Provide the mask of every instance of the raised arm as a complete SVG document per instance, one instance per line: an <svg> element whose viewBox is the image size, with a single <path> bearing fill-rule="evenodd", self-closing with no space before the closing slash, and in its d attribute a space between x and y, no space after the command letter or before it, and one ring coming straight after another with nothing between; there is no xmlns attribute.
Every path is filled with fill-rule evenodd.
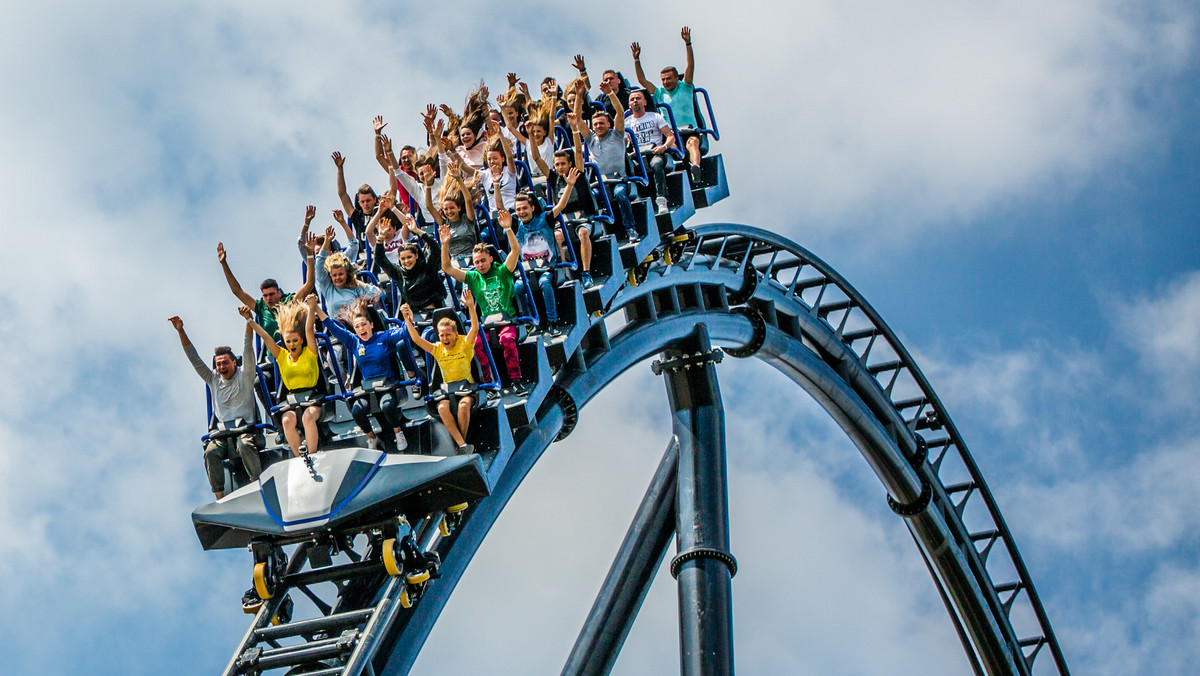
<svg viewBox="0 0 1200 676"><path fill-rule="evenodd" d="M475 221L475 207L469 190L464 181L461 180L461 170L457 170L459 178L458 183L460 194L462 198L464 207L464 212L468 220ZM455 166L461 166L461 162L460 164Z"/></svg>
<svg viewBox="0 0 1200 676"><path fill-rule="evenodd" d="M279 354L284 349L276 343L274 338L268 333L253 319L253 315L246 318L249 326L262 340L263 344L271 355L277 359ZM247 317L244 313L242 317ZM239 313L242 311L239 308Z"/></svg>
<svg viewBox="0 0 1200 676"><path fill-rule="evenodd" d="M511 213L501 207L498 211L497 218L505 232L509 246L509 252L505 259L504 264L510 271L515 271L519 261L520 253L520 245L517 239Z"/></svg>
<svg viewBox="0 0 1200 676"><path fill-rule="evenodd" d="M410 306L406 303L401 306L400 310L406 326L410 338L414 344L427 352L432 353L435 347L434 344L424 339L417 331L413 322L413 314Z"/></svg>
<svg viewBox="0 0 1200 676"><path fill-rule="evenodd" d="M473 295L468 287L464 286L461 298L464 305L468 308L468 312L470 321L470 327L466 336L466 341L473 344L477 339L479 327L479 319Z"/></svg>
<svg viewBox="0 0 1200 676"><path fill-rule="evenodd" d="M316 207L313 205L307 205L305 215L299 239L299 243L301 250L302 257L306 249L305 243L309 236L309 230L316 214Z"/></svg>
<svg viewBox="0 0 1200 676"><path fill-rule="evenodd" d="M347 238L347 246L357 239L356 238L353 231L349 225L342 210L334 210L333 215L335 220L341 227ZM379 210L377 208L377 215L379 214ZM350 210L352 213L353 209Z"/></svg>
<svg viewBox="0 0 1200 676"><path fill-rule="evenodd" d="M465 282L466 273L453 265L450 259L449 246L451 235L448 225L444 224L439 226L439 237L441 244L440 260L442 269L446 274L460 283Z"/></svg>
<svg viewBox="0 0 1200 676"><path fill-rule="evenodd" d="M565 178L567 185L562 192L558 201L554 206L552 210L552 217L556 218L564 211L569 200L574 186L580 175L579 169L573 166Z"/></svg>
<svg viewBox="0 0 1200 676"><path fill-rule="evenodd" d="M580 54L576 54L574 58L573 64L579 75L579 79L583 84L585 88L585 92L590 89L590 79L587 73L584 57Z"/></svg>
<svg viewBox="0 0 1200 676"><path fill-rule="evenodd" d="M614 111L613 125L617 133L624 137L625 131L624 112L624 108L615 89L609 88L606 84L602 84L600 89L607 94Z"/></svg>
<svg viewBox="0 0 1200 676"><path fill-rule="evenodd" d="M432 186L426 185L425 184L423 192L427 211L432 215L436 226L440 228L443 223L443 219L439 211L433 203L432 192Z"/></svg>
<svg viewBox="0 0 1200 676"><path fill-rule="evenodd" d="M312 293L315 288L316 251L320 248L319 238L315 236L309 236L305 241L306 257L305 261L306 265L306 278L304 283L297 291L294 296L297 301L304 301L308 295Z"/></svg>
<svg viewBox="0 0 1200 676"><path fill-rule="evenodd" d="M389 170L387 159L387 155L383 141L382 132L387 123L383 121L383 116L376 116L373 120L374 134L374 148L377 161L385 171Z"/></svg>
<svg viewBox="0 0 1200 676"><path fill-rule="evenodd" d="M583 143L581 137L581 133L579 128L572 129L574 161L574 167L583 173L584 169Z"/></svg>
<svg viewBox="0 0 1200 676"><path fill-rule="evenodd" d="M305 328L305 335L308 347L316 354L318 350L315 335L315 324L318 311L324 316L324 312L320 308L317 296L311 294L306 300L309 310L306 317Z"/></svg>
<svg viewBox="0 0 1200 676"><path fill-rule="evenodd" d="M636 78L641 86L647 91L647 98L651 98L656 90L655 85L648 80L645 75L640 62L641 49L639 43L633 42L631 45L631 50L634 62Z"/></svg>
<svg viewBox="0 0 1200 676"><path fill-rule="evenodd" d="M255 304L255 299L243 289L231 270L227 263L226 257L227 255L222 243L220 241L217 246L217 256L225 277L230 289L235 297L243 303L252 306Z"/></svg>
<svg viewBox="0 0 1200 676"><path fill-rule="evenodd" d="M340 152L334 151L331 156L335 164L337 171L337 189L339 198L347 214L354 211L354 205L348 194L344 174L344 165L345 159Z"/></svg>
<svg viewBox="0 0 1200 676"><path fill-rule="evenodd" d="M683 79L689 85L693 85L694 61L694 56L693 52L690 27L684 26L681 30L681 36L685 44L686 56L686 67Z"/></svg>

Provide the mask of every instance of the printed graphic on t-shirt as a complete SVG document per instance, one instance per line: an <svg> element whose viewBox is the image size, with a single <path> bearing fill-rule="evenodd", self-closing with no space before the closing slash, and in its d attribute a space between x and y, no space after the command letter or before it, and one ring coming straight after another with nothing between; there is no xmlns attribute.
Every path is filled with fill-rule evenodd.
<svg viewBox="0 0 1200 676"><path fill-rule="evenodd" d="M631 117L626 120L626 127L633 132L639 146L650 145L660 145L664 139L661 129L666 125L665 120L656 113L647 113L640 118L635 119Z"/></svg>
<svg viewBox="0 0 1200 676"><path fill-rule="evenodd" d="M551 259L551 252L550 243L540 230L529 233L521 247L523 257L527 260Z"/></svg>

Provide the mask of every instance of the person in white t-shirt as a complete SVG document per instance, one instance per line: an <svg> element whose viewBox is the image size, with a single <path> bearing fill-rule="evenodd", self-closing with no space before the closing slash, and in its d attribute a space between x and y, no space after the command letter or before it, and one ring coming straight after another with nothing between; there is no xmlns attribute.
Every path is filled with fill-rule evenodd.
<svg viewBox="0 0 1200 676"><path fill-rule="evenodd" d="M646 110L647 101L645 90L638 89L631 92L629 96L630 113L625 120L625 127L633 132L653 180L658 215L667 213L668 207L667 202L666 173L673 164L667 152L675 146L674 134L665 119L657 113Z"/></svg>

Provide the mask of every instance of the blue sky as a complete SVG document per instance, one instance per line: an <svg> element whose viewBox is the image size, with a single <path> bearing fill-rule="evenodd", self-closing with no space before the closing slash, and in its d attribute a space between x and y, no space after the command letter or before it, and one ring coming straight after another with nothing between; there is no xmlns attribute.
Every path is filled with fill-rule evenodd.
<svg viewBox="0 0 1200 676"><path fill-rule="evenodd" d="M748 223L782 232L829 262L867 296L915 355L966 438L1017 539L1075 674L1184 674L1200 659L1200 425L1200 258L1194 233L1200 216L1200 37L1197 7L1187 2L1020 1L988 6L938 2L699 2L601 8L538 2L516 10L467 1L440 15L402 3L10 2L0 29L0 202L9 249L0 290L0 411L0 646L9 674L207 674L221 670L248 623L237 604L250 572L244 552L202 553L190 527L190 509L208 496L199 455L204 395L165 318L180 313L199 347L235 342L242 329L213 254L221 240L244 284L272 275L296 286L295 233L310 202L324 220L337 204L330 151L346 153L349 183L382 182L371 158L370 119L382 113L397 141L420 139L418 111L429 101L459 104L481 77L498 90L508 69L530 80L569 75L572 54L583 52L592 71L631 68L628 42L640 41L647 64L682 64L681 23L694 28L698 82L713 93L733 196L696 219ZM864 462L820 409L763 364L721 366L729 422L738 669L745 673L965 673L961 649L916 552ZM590 405L573 437L546 454L488 538L413 672L555 673L560 667L667 439L666 401L649 369L634 370ZM618 674L662 674L677 670L673 584L661 575L618 663ZM514 590L513 569L532 581Z"/></svg>

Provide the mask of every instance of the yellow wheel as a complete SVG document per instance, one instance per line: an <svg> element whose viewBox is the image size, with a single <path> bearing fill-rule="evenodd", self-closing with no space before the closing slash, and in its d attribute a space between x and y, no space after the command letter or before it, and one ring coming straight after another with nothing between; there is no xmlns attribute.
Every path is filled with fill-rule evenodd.
<svg viewBox="0 0 1200 676"><path fill-rule="evenodd" d="M407 609L412 607L412 601L409 595L407 588L406 588L401 591L399 599L399 603L403 608Z"/></svg>
<svg viewBox="0 0 1200 676"><path fill-rule="evenodd" d="M429 580L431 576L429 570L425 570L417 572L411 574L406 577L406 583L415 585L423 583Z"/></svg>
<svg viewBox="0 0 1200 676"><path fill-rule="evenodd" d="M272 592L268 589L266 577L267 573L267 563L255 563L253 579L254 587L259 597L264 600L272 598Z"/></svg>
<svg viewBox="0 0 1200 676"><path fill-rule="evenodd" d="M450 534L450 527L448 522L444 517L439 524L439 531L443 537L448 537Z"/></svg>
<svg viewBox="0 0 1200 676"><path fill-rule="evenodd" d="M630 269L627 274L627 281L630 286L638 286L639 282L635 269Z"/></svg>
<svg viewBox="0 0 1200 676"><path fill-rule="evenodd" d="M469 504L465 502L448 507L446 511L451 514L456 514L461 512L467 509Z"/></svg>
<svg viewBox="0 0 1200 676"><path fill-rule="evenodd" d="M383 541L382 547L383 561L385 569L390 576L397 577L401 575L400 567L397 564L395 552L396 542L396 538L388 538Z"/></svg>

